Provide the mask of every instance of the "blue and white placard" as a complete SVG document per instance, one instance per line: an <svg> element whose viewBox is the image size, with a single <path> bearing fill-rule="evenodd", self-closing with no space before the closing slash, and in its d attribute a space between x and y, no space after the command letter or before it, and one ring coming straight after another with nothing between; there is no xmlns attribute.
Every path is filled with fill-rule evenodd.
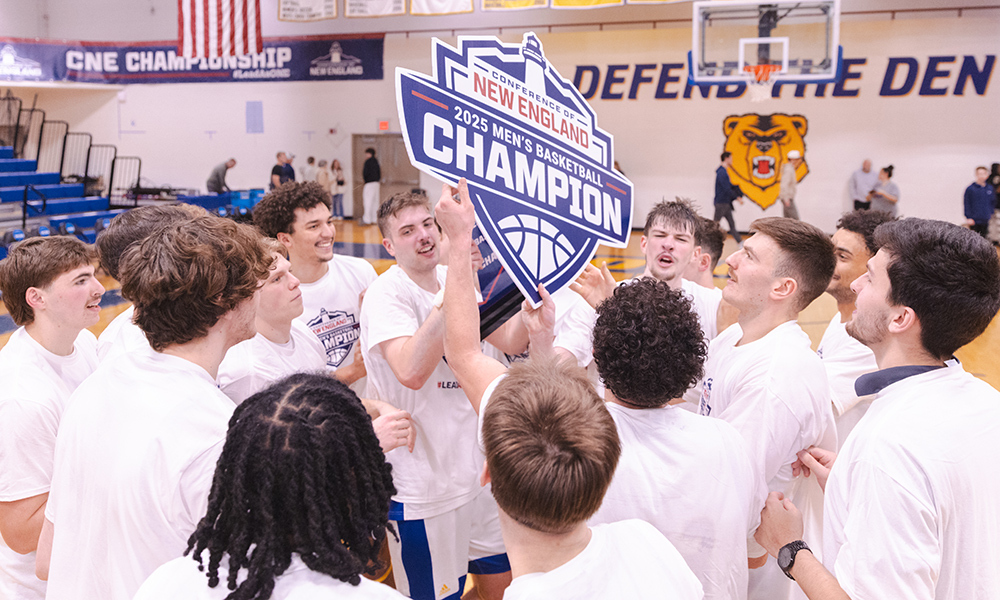
<svg viewBox="0 0 1000 600"><path fill-rule="evenodd" d="M542 282L551 293L571 283L593 257L598 244L626 247L631 229L633 195L631 182L614 169L612 137L597 126L595 114L573 85L547 63L537 36L528 32L520 44L508 44L492 37L459 37L457 49L435 38L432 77L397 67L397 106L410 161L422 171L454 185L461 176L467 178L479 228L521 292L536 306L541 302L536 286Z"/></svg>

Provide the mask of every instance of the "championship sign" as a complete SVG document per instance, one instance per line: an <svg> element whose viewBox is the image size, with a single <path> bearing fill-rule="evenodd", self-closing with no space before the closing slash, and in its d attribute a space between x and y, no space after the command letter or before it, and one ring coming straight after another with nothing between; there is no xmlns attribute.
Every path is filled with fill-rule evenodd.
<svg viewBox="0 0 1000 600"><path fill-rule="evenodd" d="M402 130L411 162L424 172L454 185L461 176L467 178L479 229L520 292L536 307L541 301L536 289L541 282L552 293L570 284L592 259L598 244L626 247L631 229L633 195L631 182L614 169L612 137L597 126L594 112L573 85L548 65L536 35L526 33L521 44L507 44L490 37L459 37L458 49L435 39L432 77L397 67L397 102Z"/></svg>

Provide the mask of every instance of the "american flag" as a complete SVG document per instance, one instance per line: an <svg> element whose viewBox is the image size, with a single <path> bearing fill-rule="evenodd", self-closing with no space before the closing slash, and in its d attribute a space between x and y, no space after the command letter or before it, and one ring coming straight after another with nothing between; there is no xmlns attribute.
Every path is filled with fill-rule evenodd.
<svg viewBox="0 0 1000 600"><path fill-rule="evenodd" d="M178 45L181 55L188 58L210 58L228 56L237 56L262 52L262 40L260 24L260 0L179 0L178 23L179 34Z"/></svg>

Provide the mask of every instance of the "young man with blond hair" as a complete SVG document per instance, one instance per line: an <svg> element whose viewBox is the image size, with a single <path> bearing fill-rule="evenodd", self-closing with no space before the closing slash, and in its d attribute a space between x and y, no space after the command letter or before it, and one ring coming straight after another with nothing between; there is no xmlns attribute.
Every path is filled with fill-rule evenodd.
<svg viewBox="0 0 1000 600"><path fill-rule="evenodd" d="M0 264L0 291L10 315L19 327L0 351L0 543L0 597L39 600L45 596L45 583L35 576L35 556L51 485L56 436L69 396L97 367L96 339L86 328L98 324L103 287L94 275L93 250L75 238L74 237L33 238L17 244Z"/></svg>
<svg viewBox="0 0 1000 600"><path fill-rule="evenodd" d="M38 575L49 580L49 597L88 600L128 600L157 567L181 554L204 511L213 474L235 404L216 387L218 367L230 347L253 336L258 290L272 262L259 234L253 228L209 215L165 226L125 252L121 265L123 293L135 304L135 322L144 333L153 351L132 353L102 366L74 392L61 422L56 444L53 482L38 552Z"/></svg>

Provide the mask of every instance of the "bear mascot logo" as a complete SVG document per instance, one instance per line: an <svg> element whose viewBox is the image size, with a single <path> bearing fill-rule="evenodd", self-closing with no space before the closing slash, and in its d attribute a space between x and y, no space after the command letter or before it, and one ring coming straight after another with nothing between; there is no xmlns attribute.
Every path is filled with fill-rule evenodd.
<svg viewBox="0 0 1000 600"><path fill-rule="evenodd" d="M809 171L805 158L805 146L804 137L809 127L805 116L776 113L771 115L748 114L727 117L723 124L723 131L726 136L724 150L732 154L733 162L729 170L731 181L740 187L744 195L765 210L775 203L779 192L781 170L789 151L798 150L804 159L796 170L797 181L801 181Z"/></svg>

